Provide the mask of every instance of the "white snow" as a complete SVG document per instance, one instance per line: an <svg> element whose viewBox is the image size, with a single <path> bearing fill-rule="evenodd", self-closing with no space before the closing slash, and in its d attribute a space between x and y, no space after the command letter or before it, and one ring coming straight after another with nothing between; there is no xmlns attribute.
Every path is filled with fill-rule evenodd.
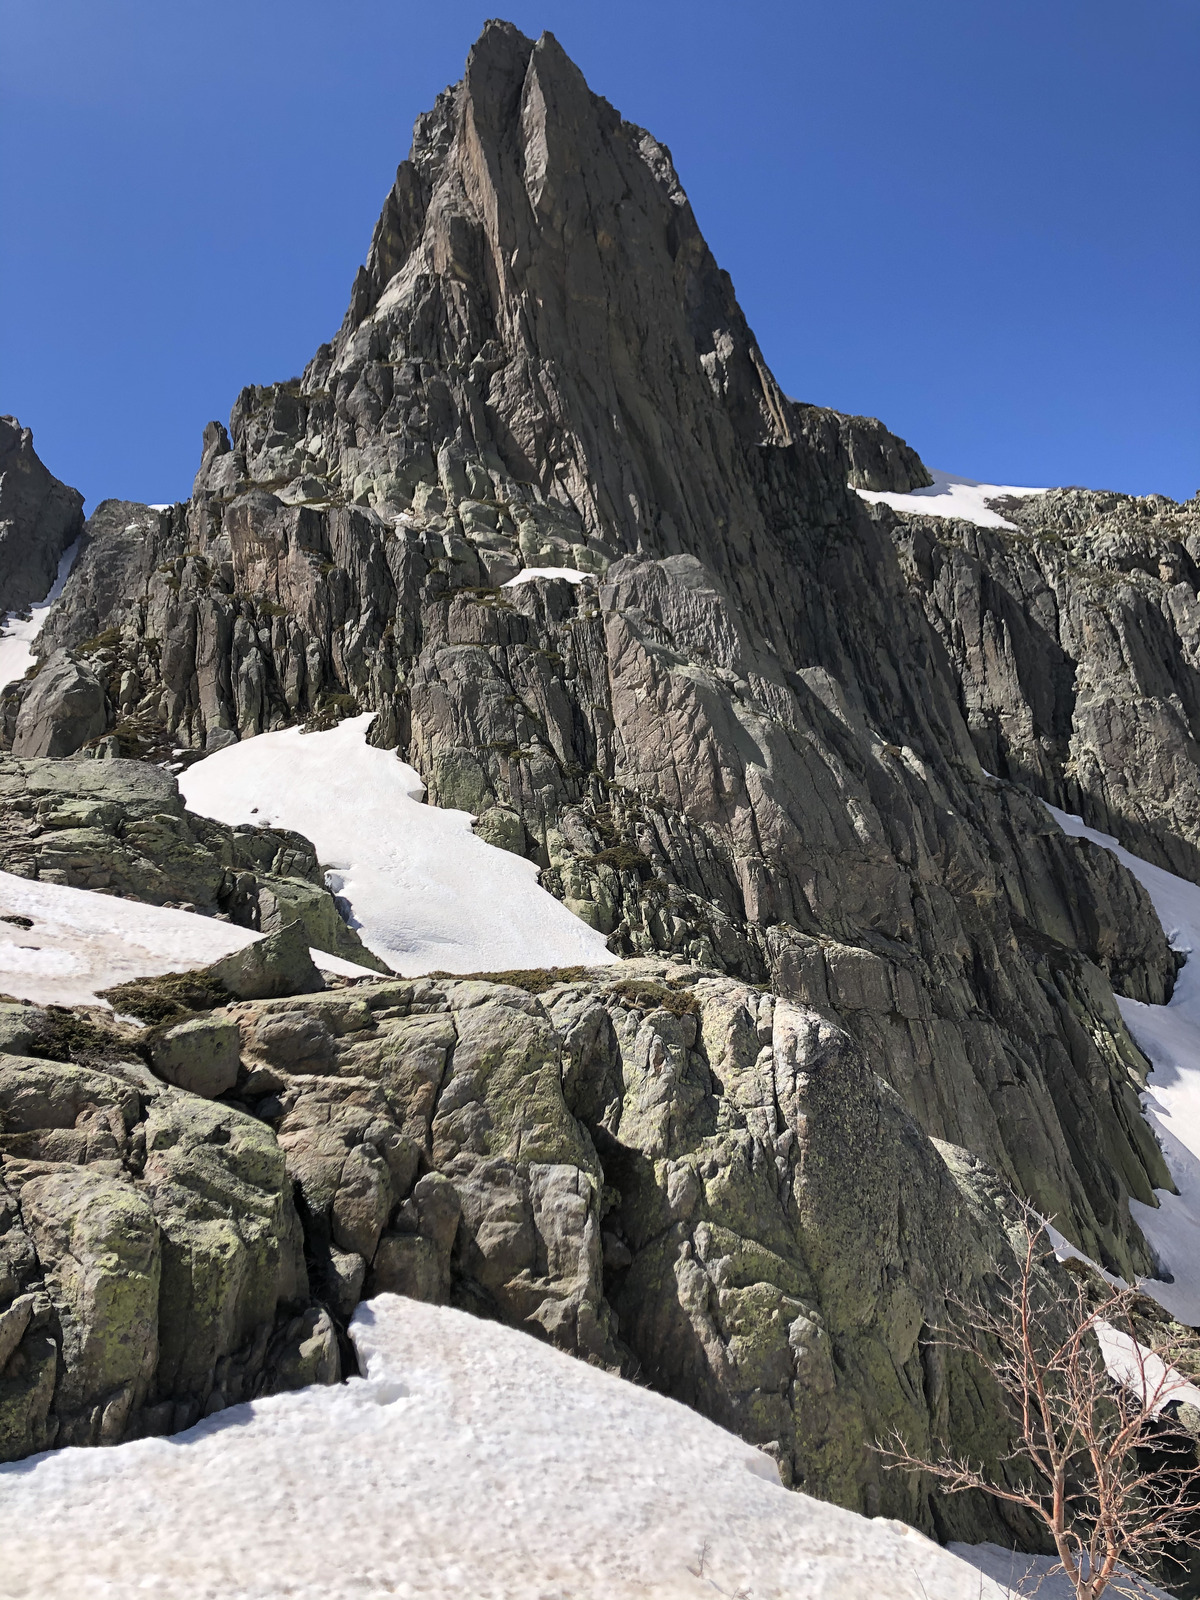
<svg viewBox="0 0 1200 1600"><path fill-rule="evenodd" d="M1139 1285L1182 1323L1200 1327L1200 955L1192 954L1200 949L1200 887L1124 850L1113 837L1085 826L1080 819L1051 806L1046 807L1065 832L1110 849L1147 890L1172 947L1191 956L1178 975L1171 1001L1165 1006L1152 1006L1118 996L1118 1006L1133 1038L1153 1065L1142 1107L1161 1145L1178 1194L1157 1190L1158 1209L1131 1199L1131 1211L1174 1282L1148 1280Z"/></svg>
<svg viewBox="0 0 1200 1600"><path fill-rule="evenodd" d="M212 918L86 890L0 873L0 915L30 917L34 925L27 930L0 920L0 991L44 1004L94 1004L96 990L132 979L204 966L253 942L258 934Z"/></svg>
<svg viewBox="0 0 1200 1600"><path fill-rule="evenodd" d="M1046 489L985 484L930 468L933 485L906 493L897 493L855 489L862 498L872 503L884 503L897 510L931 516L950 517L968 521L979 526L1015 530L1015 526L989 507L990 500L1013 496L1027 497L1045 493Z"/></svg>
<svg viewBox="0 0 1200 1600"><path fill-rule="evenodd" d="M95 1004L97 991L126 981L204 966L256 941L262 935L213 918L72 887L30 880L0 871L0 919L17 915L33 920L28 929L0 920L0 992L43 1004ZM348 977L378 977L369 969L313 949L313 962L324 971Z"/></svg>
<svg viewBox="0 0 1200 1600"><path fill-rule="evenodd" d="M1055 1557L1029 1555L989 1543L971 1546L953 1542L946 1548L974 1566L1014 1595L1035 1597L1039 1600L1075 1600L1075 1589L1062 1571L1053 1576L1048 1575L1056 1563ZM1149 1600L1173 1600L1166 1592L1137 1578L1138 1587L1134 1592ZM1128 1586L1118 1591L1110 1588L1108 1594L1117 1600L1117 1594L1125 1595L1129 1592L1127 1568L1118 1568Z"/></svg>
<svg viewBox="0 0 1200 1600"><path fill-rule="evenodd" d="M1136 1395L1155 1413L1162 1411L1168 1404L1180 1402L1200 1407L1200 1389L1188 1381L1174 1368L1168 1368L1161 1358L1125 1332L1099 1319L1095 1327L1106 1371L1115 1380Z"/></svg>
<svg viewBox="0 0 1200 1600"><path fill-rule="evenodd" d="M305 734L295 728L260 735L207 756L180 775L180 789L190 809L228 824L254 823L297 830L311 840L326 867L329 886L351 904L355 927L366 945L403 975L613 963L604 938L539 886L536 866L473 835L469 813L421 804L424 786L417 772L391 752L370 747L365 740L372 716L347 719L329 732Z"/></svg>
<svg viewBox="0 0 1200 1600"><path fill-rule="evenodd" d="M1008 1591L901 1523L864 1517L783 1489L770 1459L685 1407L556 1351L526 1334L458 1312L385 1295L358 1308L351 1329L367 1377L234 1407L171 1439L148 1439L108 1449L66 1449L0 1468L0 1596L34 1600L120 1600L143 1593L161 1600L346 1600L459 1596L466 1600L682 1600L741 1595L748 1600L1002 1600Z"/></svg>
<svg viewBox="0 0 1200 1600"><path fill-rule="evenodd" d="M526 567L505 583L502 587L514 587L535 579L562 579L574 585L596 576L577 569L565 567Z"/></svg>
<svg viewBox="0 0 1200 1600"><path fill-rule="evenodd" d="M0 690L22 679L33 662L32 647L46 619L46 612L61 593L79 550L78 538L64 553L60 560L54 583L45 599L31 607L29 618L23 618L15 613L7 613L0 621Z"/></svg>

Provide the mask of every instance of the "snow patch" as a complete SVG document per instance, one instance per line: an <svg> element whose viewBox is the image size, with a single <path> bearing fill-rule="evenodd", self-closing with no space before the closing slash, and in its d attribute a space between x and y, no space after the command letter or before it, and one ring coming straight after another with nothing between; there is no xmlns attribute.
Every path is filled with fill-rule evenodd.
<svg viewBox="0 0 1200 1600"><path fill-rule="evenodd" d="M1156 1414L1172 1403L1186 1403L1200 1408L1200 1389L1186 1379L1174 1368L1168 1368L1162 1359L1127 1333L1100 1319L1094 1326L1107 1374L1146 1404Z"/></svg>
<svg viewBox="0 0 1200 1600"><path fill-rule="evenodd" d="M506 582L502 587L514 587L536 579L561 579L573 584L578 584L596 575L571 568L526 567L515 576Z"/></svg>
<svg viewBox="0 0 1200 1600"><path fill-rule="evenodd" d="M135 979L204 966L254 942L259 934L199 914L150 905L89 890L32 880L0 872L0 915L28 917L33 925L28 929L0 920L0 991L43 1004L94 1004L97 990Z"/></svg>
<svg viewBox="0 0 1200 1600"><path fill-rule="evenodd" d="M89 890L31 880L0 872L0 918L24 917L33 924L28 929L0 919L0 992L42 1004L95 1004L98 991L126 981L203 967L257 941L263 935L201 914L150 905ZM379 978L375 971L313 948L310 952L315 965L328 974L353 978Z"/></svg>
<svg viewBox="0 0 1200 1600"><path fill-rule="evenodd" d="M60 596L80 548L80 539L76 539L60 559L54 583L44 600L30 607L30 617L24 618L18 613L7 613L0 621L0 691L23 678L34 661L32 648L45 622L48 609Z"/></svg>
<svg viewBox="0 0 1200 1600"><path fill-rule="evenodd" d="M757 1600L1003 1600L1008 1591L900 1522L863 1517L783 1488L769 1459L684 1406L580 1362L521 1332L453 1310L385 1295L357 1309L350 1329L366 1377L253 1402L221 1412L173 1439L146 1439L106 1449L66 1449L0 1468L0 1595L123 1600L134 1590L166 1600L366 1600L387 1594L491 1600L692 1600L739 1593Z"/></svg>
<svg viewBox="0 0 1200 1600"><path fill-rule="evenodd" d="M1154 1006L1118 996L1118 1007L1134 1040L1153 1065L1143 1100L1143 1111L1159 1141L1179 1194L1157 1190L1158 1208L1130 1199L1131 1212L1174 1281L1147 1280L1138 1285L1177 1319L1190 1326L1200 1326L1200 960L1188 959L1178 976L1172 997L1167 1006ZM1200 887L1134 855L1111 836L1086 826L1079 818L1047 804L1046 808L1066 833L1110 849L1148 892L1172 948L1192 957L1200 946Z"/></svg>
<svg viewBox="0 0 1200 1600"><path fill-rule="evenodd" d="M955 518L971 522L979 526L1017 531L1016 527L990 508L990 501L1006 497L1029 497L1045 493L1046 489L984 484L930 468L933 485L905 493L897 493L856 489L856 493L869 502L886 504L896 510L931 516Z"/></svg>
<svg viewBox="0 0 1200 1600"><path fill-rule="evenodd" d="M326 732L304 734L297 728L263 734L219 751L191 765L178 780L189 809L231 825L247 823L288 828L308 836L328 870L327 884L350 904L354 925L365 945L406 977L434 971L465 972L612 963L604 938L538 885L538 867L473 835L470 813L424 805L421 776L393 753L367 745L369 712Z"/></svg>
<svg viewBox="0 0 1200 1600"><path fill-rule="evenodd" d="M952 1542L945 1548L1001 1586L1001 1592L1014 1596L1036 1596L1038 1600L1076 1600L1075 1589L1063 1572L1049 1576L1057 1558L1047 1555L1035 1556L1007 1549L992 1543L973 1545ZM1147 1600L1173 1600L1166 1592L1137 1578L1139 1587L1135 1592ZM1108 1592L1116 1600L1117 1593L1126 1594L1127 1590L1118 1591L1110 1588ZM1127 1569L1119 1568L1121 1575L1128 1576Z"/></svg>

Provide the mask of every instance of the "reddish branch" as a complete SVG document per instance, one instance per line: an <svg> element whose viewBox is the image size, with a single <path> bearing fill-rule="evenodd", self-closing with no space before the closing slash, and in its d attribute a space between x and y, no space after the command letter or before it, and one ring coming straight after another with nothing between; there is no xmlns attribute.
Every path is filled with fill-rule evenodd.
<svg viewBox="0 0 1200 1600"><path fill-rule="evenodd" d="M880 1449L890 1467L933 1476L951 1493L973 1489L1026 1510L1043 1524L1053 1540L1058 1561L1080 1600L1098 1600L1106 1593L1145 1596L1147 1578L1178 1559L1180 1550L1200 1550L1200 1463L1195 1442L1163 1410L1183 1381L1172 1365L1180 1360L1179 1347L1160 1341L1145 1347L1136 1340L1132 1315L1138 1296L1133 1290L1115 1289L1092 1309L1081 1286L1073 1297L1041 1266L1049 1252L1040 1220L1031 1215L1026 1221L1026 1250L1017 1281L1008 1283L995 1304L958 1305L959 1325L943 1334L943 1344L976 1357L995 1379L1010 1409L1016 1440L1003 1475L993 1476L963 1457L922 1458L895 1432ZM1098 1336L1106 1324L1129 1335L1130 1361L1119 1382L1107 1372Z"/></svg>

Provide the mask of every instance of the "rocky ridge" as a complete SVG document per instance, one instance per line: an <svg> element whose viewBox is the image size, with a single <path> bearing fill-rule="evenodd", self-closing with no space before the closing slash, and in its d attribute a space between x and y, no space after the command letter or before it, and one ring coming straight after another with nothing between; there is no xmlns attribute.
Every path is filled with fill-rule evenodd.
<svg viewBox="0 0 1200 1600"><path fill-rule="evenodd" d="M666 149L591 93L554 40L489 23L457 85L418 123L338 333L296 381L242 391L228 427L209 423L191 502L164 510L108 501L89 520L82 556L41 637L41 671L5 696L3 781L23 795L51 769L123 773L126 760L36 760L73 749L145 760L372 709L372 738L421 770L432 802L472 810L485 839L537 861L544 882L630 961L625 968L512 984L391 981L325 997L234 1006L241 1066L220 1104L284 1153L306 1242L310 1290L334 1323L371 1286L456 1300L643 1376L772 1450L793 1480L847 1504L931 1523L935 1509L880 1473L864 1441L898 1421L918 1441L936 1428L977 1454L1000 1449L969 1375L943 1365L932 1336L949 1293L983 1284L1005 1262L1012 1191L1030 1199L1103 1265L1130 1277L1156 1266L1127 1209L1171 1181L1138 1107L1145 1071L1112 994L1163 1001L1177 966L1143 890L1106 852L1060 834L1028 791L1047 794L1122 835L1097 796L1166 784L1102 731L1132 680L1116 645L1097 667L1098 695L1069 697L1048 567L1066 593L1171 594L1182 617L1188 567L1171 578L1097 576L1095 534L1003 534L868 508L849 486L904 492L931 481L916 453L879 424L786 399L697 229ZM162 805L211 906L252 854L243 904L262 908L267 857ZM14 823L13 855L42 872L77 848L80 867L139 889L125 820L59 849ZM1021 530L1105 508L1074 490L1007 510ZM1138 813L1160 852L1182 809L1161 798ZM1071 758L1070 726L1092 704L1094 762ZM522 567L572 568L585 579L505 585ZM1189 510L1161 503L1152 518L1183 548ZM87 732L57 678L92 684ZM1081 661L1097 648L1082 611L1069 645Z"/></svg>

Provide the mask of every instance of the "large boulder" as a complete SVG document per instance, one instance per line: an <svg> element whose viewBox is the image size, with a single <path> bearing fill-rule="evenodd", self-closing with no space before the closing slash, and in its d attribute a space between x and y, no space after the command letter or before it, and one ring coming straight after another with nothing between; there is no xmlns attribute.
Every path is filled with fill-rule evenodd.
<svg viewBox="0 0 1200 1600"><path fill-rule="evenodd" d="M90 666L63 650L54 653L43 663L22 703L17 719L13 742L13 753L18 756L41 757L62 757L72 755L88 741L103 734L109 725L108 702L104 686Z"/></svg>
<svg viewBox="0 0 1200 1600"><path fill-rule="evenodd" d="M310 1298L301 1229L282 1149L263 1120L159 1082L137 1058L145 1036L110 1023L24 1006L30 1022L24 1038L47 1056L0 1055L0 1460L15 1459L54 1444L107 1444L125 1437L184 1428L210 1410L283 1387L336 1380L341 1370L337 1333L330 1316ZM220 1034L222 1023L205 1019L194 1032ZM224 1043L233 1035L235 1074L237 1027L226 1021ZM84 1060L49 1059L72 1050Z"/></svg>

